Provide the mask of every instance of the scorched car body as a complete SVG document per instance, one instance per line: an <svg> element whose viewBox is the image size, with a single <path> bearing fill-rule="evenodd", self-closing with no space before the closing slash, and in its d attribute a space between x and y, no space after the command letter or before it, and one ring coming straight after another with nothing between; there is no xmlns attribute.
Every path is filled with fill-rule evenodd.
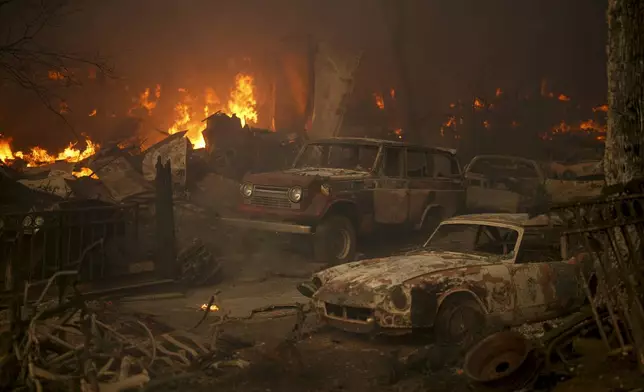
<svg viewBox="0 0 644 392"><path fill-rule="evenodd" d="M542 217L529 220L527 214L478 214L454 217L443 222L421 249L399 256L355 262L333 267L314 274L311 283L304 283L298 287L303 294L311 297L319 316L331 325L348 331L370 333L405 333L417 328L434 327L440 339L459 342L478 333L485 324L507 326L550 319L576 310L585 302L585 294L580 273L590 282L593 277L588 260L580 253L565 262L557 227L546 226ZM574 254L577 248L569 244L565 247Z"/></svg>

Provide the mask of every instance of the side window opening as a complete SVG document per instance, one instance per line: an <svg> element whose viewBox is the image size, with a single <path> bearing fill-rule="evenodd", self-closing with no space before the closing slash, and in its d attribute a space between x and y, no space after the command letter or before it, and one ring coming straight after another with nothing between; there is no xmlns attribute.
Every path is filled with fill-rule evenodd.
<svg viewBox="0 0 644 392"><path fill-rule="evenodd" d="M428 158L427 154L423 151L419 151L407 150L407 177L414 178L424 178L431 177L434 171L430 171L430 165L428 165Z"/></svg>
<svg viewBox="0 0 644 392"><path fill-rule="evenodd" d="M400 177L402 174L402 149L398 148L386 148L384 151L384 161L382 166L381 175L388 177Z"/></svg>

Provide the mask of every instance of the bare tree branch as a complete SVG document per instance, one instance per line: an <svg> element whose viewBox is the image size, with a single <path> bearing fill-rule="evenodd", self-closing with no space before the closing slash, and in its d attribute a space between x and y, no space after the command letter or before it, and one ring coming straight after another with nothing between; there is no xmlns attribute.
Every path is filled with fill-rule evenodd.
<svg viewBox="0 0 644 392"><path fill-rule="evenodd" d="M74 69L85 67L84 72L88 72L87 67L92 67L96 72L108 77L113 77L113 70L100 55L90 56L64 51L39 42L46 36L47 30L64 20L70 13L78 11L73 6L73 0L0 0L0 27L5 30L0 32L0 78L31 92L53 113L63 121L78 140L77 134L58 106L64 101L55 91L63 81L65 87L82 85L82 81L74 74ZM17 13L22 17L14 17Z"/></svg>

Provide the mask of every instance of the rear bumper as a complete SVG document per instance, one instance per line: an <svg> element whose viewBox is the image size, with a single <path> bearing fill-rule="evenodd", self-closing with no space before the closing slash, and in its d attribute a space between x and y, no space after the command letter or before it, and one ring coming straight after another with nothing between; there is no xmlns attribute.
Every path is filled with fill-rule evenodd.
<svg viewBox="0 0 644 392"><path fill-rule="evenodd" d="M232 226L240 227L254 230L294 234L312 234L313 230L312 226L304 225L300 225L288 223L238 218L221 218L221 221Z"/></svg>

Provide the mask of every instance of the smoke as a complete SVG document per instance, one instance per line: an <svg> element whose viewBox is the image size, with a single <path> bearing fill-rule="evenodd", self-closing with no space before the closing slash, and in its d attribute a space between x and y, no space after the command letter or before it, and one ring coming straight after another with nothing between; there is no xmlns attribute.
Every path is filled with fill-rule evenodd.
<svg viewBox="0 0 644 392"><path fill-rule="evenodd" d="M110 58L120 79L88 91L73 88L67 92L76 101L88 104L82 109L69 105L73 113L83 112L83 123L79 127L94 127L84 112L101 103L125 111L132 98L145 88L160 84L169 92L179 87L200 90L211 85L220 95L233 80L233 75L248 66L243 59L249 59L255 70L278 50L286 39L311 34L317 39L364 51L356 95L372 94L375 90L386 91L395 84L397 79L387 12L383 11L384 0L138 0L84 1L82 7L49 32L51 39L78 52L94 53L98 51ZM445 107L452 101L483 93L493 94L497 86L507 90L537 91L544 76L556 89L587 105L605 103L605 1L572 0L488 1L466 0L398 0L404 7L405 51L414 88L412 92L418 110ZM63 131L60 123L28 97L0 84L1 103L6 110L0 109L0 131L22 141L56 143ZM159 106L156 110L171 111L173 102L168 101L167 107Z"/></svg>

